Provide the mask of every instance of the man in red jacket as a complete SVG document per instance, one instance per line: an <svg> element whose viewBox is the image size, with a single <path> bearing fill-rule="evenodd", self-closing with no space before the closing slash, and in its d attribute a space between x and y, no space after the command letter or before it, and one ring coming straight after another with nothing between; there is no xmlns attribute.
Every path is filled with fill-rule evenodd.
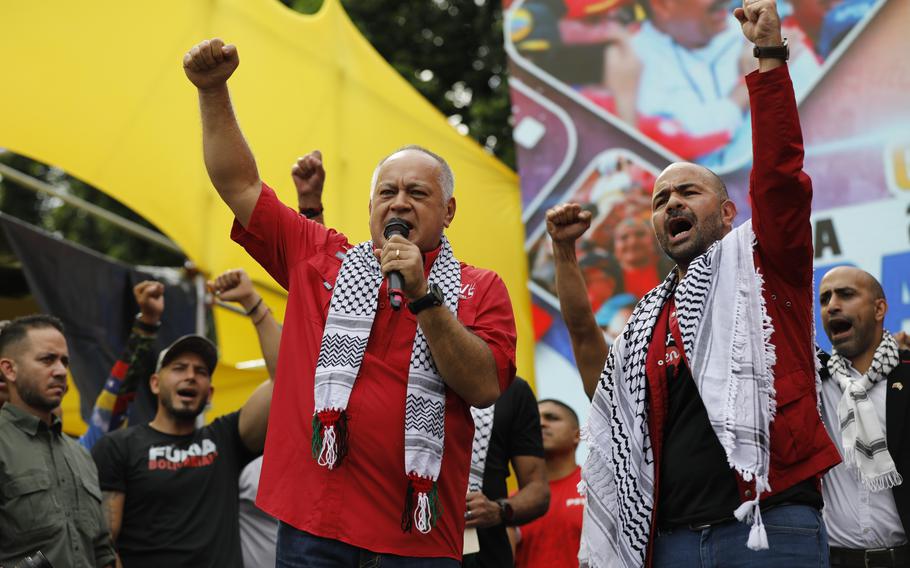
<svg viewBox="0 0 910 568"><path fill-rule="evenodd" d="M775 0L748 0L735 13L747 38L757 46L759 70L747 76L753 123L754 164L750 184L753 219L733 229L736 208L716 174L695 164L673 163L657 178L652 198L652 221L659 243L678 266L665 281L642 299L607 359L605 346L579 330L591 328L582 300L572 301L579 281L568 244L584 232L591 217L572 204L548 212L549 231L555 242L559 291L587 391L594 396L588 438L591 449L583 474L588 499L580 555L583 565L733 566L751 562L768 565L815 566L827 564L827 538L820 514L819 477L840 460L818 417L812 316L811 182L804 172L801 134ZM608 359L599 380L591 362Z"/></svg>

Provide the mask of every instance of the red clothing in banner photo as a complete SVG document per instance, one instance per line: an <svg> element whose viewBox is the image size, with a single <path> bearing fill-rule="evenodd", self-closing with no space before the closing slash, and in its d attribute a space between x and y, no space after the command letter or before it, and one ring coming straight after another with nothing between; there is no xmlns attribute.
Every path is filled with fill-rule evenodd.
<svg viewBox="0 0 910 568"><path fill-rule="evenodd" d="M577 486L581 480L581 468L577 467L572 473L561 479L550 481L550 505L546 515L517 528L520 536L516 551L515 562L516 568L527 568L550 567L554 568L579 567L578 555L585 499L578 492Z"/></svg>
<svg viewBox="0 0 910 568"><path fill-rule="evenodd" d="M391 310L384 282L378 293L378 308L362 363L347 408L349 423L348 453L343 464L332 470L319 466L311 454L312 421L314 405L314 374L331 296L345 251L352 246L344 235L308 220L281 203L265 184L246 230L236 222L231 235L289 292L257 505L268 513L298 529L325 538L335 539L373 552L408 556L461 558L465 500L474 426L468 405L449 388L446 395L444 450L438 489L442 512L438 525L428 534L402 531L401 518L407 485L404 467L404 417L409 362L417 326L416 318L408 309ZM505 390L515 374L515 325L506 286L495 273L461 263L462 287L458 305L458 320L489 345L496 362L501 390ZM424 255L427 274L439 249Z"/></svg>

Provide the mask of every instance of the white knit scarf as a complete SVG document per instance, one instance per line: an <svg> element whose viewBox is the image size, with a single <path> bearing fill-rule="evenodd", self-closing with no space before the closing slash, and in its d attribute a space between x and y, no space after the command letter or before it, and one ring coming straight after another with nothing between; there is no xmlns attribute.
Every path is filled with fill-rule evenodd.
<svg viewBox="0 0 910 568"><path fill-rule="evenodd" d="M383 279L379 263L374 254L373 242L368 241L359 244L347 252L337 277L328 313L315 374L312 452L319 465L332 469L339 466L347 452L348 422L346 411L350 394L355 385L377 310L378 294ZM412 527L425 534L432 530L442 512L438 498L437 485L444 445L445 405L445 385L437 370L422 330L418 324L409 363L404 428L404 473L409 478L402 521L402 530L409 532ZM445 305L456 315L461 284L461 269L447 239L443 235L439 254L430 271L428 282L439 284L445 299Z"/></svg>
<svg viewBox="0 0 910 568"><path fill-rule="evenodd" d="M902 477L898 472L887 446L887 441L872 401L867 393L874 384L885 379L899 363L899 353L897 343L888 331L884 331L882 339L876 350L870 367L861 378L853 379L847 369L850 362L835 351L829 360L827 366L832 378L837 381L843 394L838 404L837 412L841 430L841 445L847 466L857 471L864 486L871 491L879 491L902 484Z"/></svg>
<svg viewBox="0 0 910 568"><path fill-rule="evenodd" d="M667 299L673 294L685 353L711 424L725 452L730 466L746 480L755 482L755 499L745 502L732 513L741 521L753 523L747 545L753 549L767 548L767 539L757 502L761 493L769 490L769 426L775 412L772 368L776 359L770 337L773 331L762 297L763 279L754 266L753 251L755 237L749 220L723 238L691 263L683 280L677 285L676 270L640 301L610 353L594 398L586 436L590 451L583 469L583 480L579 487L587 496L579 558L582 566L599 567L611 566L640 567L645 563L654 503L654 457L648 425L646 361L655 325Z"/></svg>

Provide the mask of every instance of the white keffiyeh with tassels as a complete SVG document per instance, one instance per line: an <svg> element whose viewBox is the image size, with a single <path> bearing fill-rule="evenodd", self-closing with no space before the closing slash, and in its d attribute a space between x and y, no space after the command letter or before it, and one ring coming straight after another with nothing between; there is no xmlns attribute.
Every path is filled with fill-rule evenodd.
<svg viewBox="0 0 910 568"><path fill-rule="evenodd" d="M887 439L881 427L878 415L868 393L875 383L885 379L899 363L899 351L897 343L888 331L884 331L882 340L876 350L869 368L860 378L853 379L848 370L849 361L835 351L829 360L827 366L832 378L838 383L843 395L836 408L841 431L841 447L844 453L844 462L850 468L858 472L861 482L869 491L881 491L901 484L902 480L887 446Z"/></svg>
<svg viewBox="0 0 910 568"><path fill-rule="evenodd" d="M383 279L380 265L375 256L372 241L358 244L347 252L337 277L330 304L315 373L315 406L313 420L312 452L319 465L332 469L340 466L347 451L348 423L346 411L350 395L355 385L377 309L378 293ZM404 473L409 480L402 520L402 529L409 532L413 526L421 533L430 533L442 512L437 493L437 480L440 472L444 443L445 407L445 385L437 370L422 330L418 324L410 359L405 407L404 440ZM447 239L443 235L439 253L430 271L427 283L436 283L442 290L446 307L456 315L461 285L461 268Z"/></svg>
<svg viewBox="0 0 910 568"><path fill-rule="evenodd" d="M755 236L749 220L723 238L691 263L683 280L677 284L676 271L641 300L611 351L594 398L586 436L590 448L580 488L587 496L579 558L581 565L600 568L608 566L639 567L645 565L654 501L654 455L648 428L646 359L655 324L667 299L673 294L685 353L711 424L725 452L730 466L746 480L755 483L755 498L742 504L733 514L741 521L753 523L747 545L754 550L767 548L767 539L758 505L761 493L769 491L768 478L770 464L769 427L776 410L772 371L776 358L771 340L773 329L762 297L763 279L754 266L753 251Z"/></svg>

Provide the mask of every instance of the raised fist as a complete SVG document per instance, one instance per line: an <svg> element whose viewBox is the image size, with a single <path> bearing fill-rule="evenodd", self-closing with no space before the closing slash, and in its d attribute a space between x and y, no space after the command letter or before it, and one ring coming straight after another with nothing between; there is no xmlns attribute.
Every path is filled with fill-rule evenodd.
<svg viewBox="0 0 910 568"><path fill-rule="evenodd" d="M740 21L744 36L752 43L760 47L777 46L782 45L781 24L775 0L743 0L743 7L734 9L734 16Z"/></svg>
<svg viewBox="0 0 910 568"><path fill-rule="evenodd" d="M231 45L225 46L222 40L216 39L206 40L196 45L185 54L183 61L184 71L191 82L200 90L206 90L224 85L239 64L239 55L235 46Z"/></svg>
<svg viewBox="0 0 910 568"><path fill-rule="evenodd" d="M575 241L589 229L592 219L592 212L584 209L577 203L568 203L555 206L547 211L546 218L547 231L555 244L574 245Z"/></svg>
<svg viewBox="0 0 910 568"><path fill-rule="evenodd" d="M325 171L323 165L321 152L317 149L298 159L292 167L291 172L293 181L297 192L299 208L319 208L321 204L321 197L325 180Z"/></svg>
<svg viewBox="0 0 910 568"><path fill-rule="evenodd" d="M160 321L164 308L164 284L154 281L142 281L133 288L134 297L139 307L142 321L153 326Z"/></svg>
<svg viewBox="0 0 910 568"><path fill-rule="evenodd" d="M248 310L257 303L256 294L251 281L247 273L242 269L233 269L223 273L207 284L209 288L220 300L238 302Z"/></svg>

